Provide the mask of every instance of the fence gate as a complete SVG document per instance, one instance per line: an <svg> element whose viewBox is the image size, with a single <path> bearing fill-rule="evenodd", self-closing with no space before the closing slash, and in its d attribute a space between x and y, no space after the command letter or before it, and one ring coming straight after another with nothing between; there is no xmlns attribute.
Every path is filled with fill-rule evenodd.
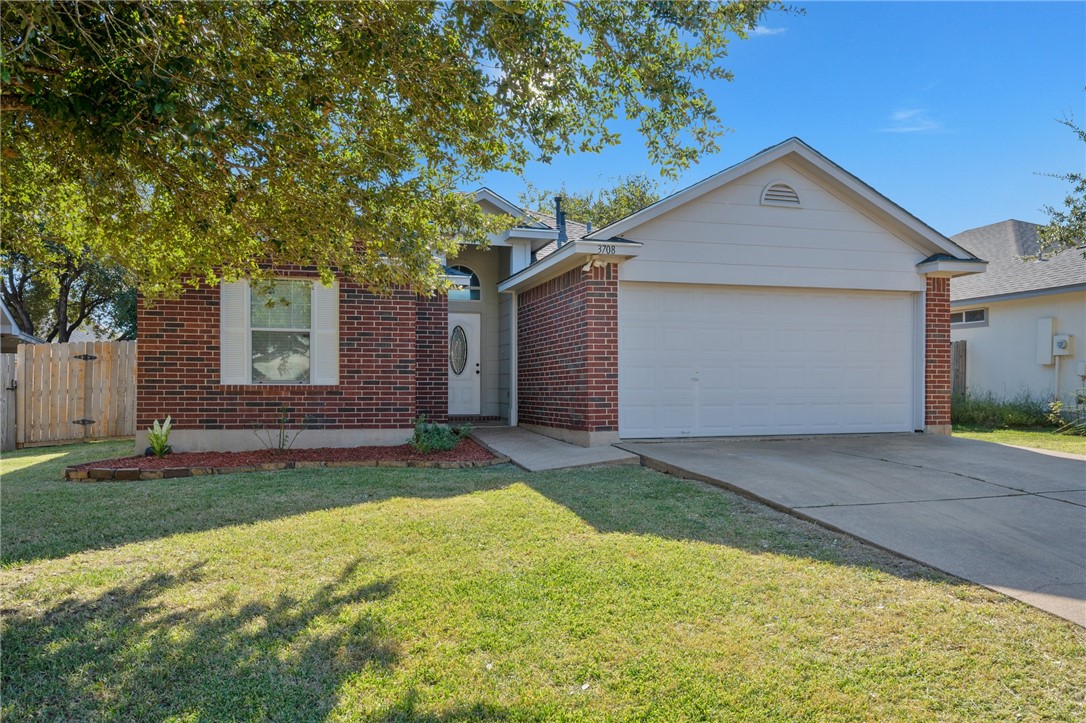
<svg viewBox="0 0 1086 723"><path fill-rule="evenodd" d="M88 342L30 345L19 345L18 352L16 381L17 447L64 442L130 436L135 434L135 411L136 341L119 342Z"/></svg>
<svg viewBox="0 0 1086 723"><path fill-rule="evenodd" d="M952 396L965 395L967 390L966 367L966 340L952 342L951 347L951 392Z"/></svg>

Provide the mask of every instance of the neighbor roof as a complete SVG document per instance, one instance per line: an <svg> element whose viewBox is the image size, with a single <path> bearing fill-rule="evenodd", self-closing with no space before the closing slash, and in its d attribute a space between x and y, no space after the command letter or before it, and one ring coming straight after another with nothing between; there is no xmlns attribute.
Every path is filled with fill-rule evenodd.
<svg viewBox="0 0 1086 723"><path fill-rule="evenodd" d="M1056 290L1073 290L1077 287L1086 288L1086 259L1083 255L1083 249L1069 249L1041 260L1023 260L1023 257L1036 256L1039 250L1038 225L1031 223L1012 219L966 231L951 237L953 241L977 256L989 260L986 273L957 279L951 283L951 301L956 302Z"/></svg>

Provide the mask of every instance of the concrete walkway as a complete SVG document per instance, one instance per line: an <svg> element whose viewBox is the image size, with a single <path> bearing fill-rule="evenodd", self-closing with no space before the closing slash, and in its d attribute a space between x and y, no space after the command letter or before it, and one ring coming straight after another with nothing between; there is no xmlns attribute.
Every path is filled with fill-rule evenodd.
<svg viewBox="0 0 1086 723"><path fill-rule="evenodd" d="M642 456L645 466L722 486L1023 601L1086 627L1086 461L971 440L916 434L887 434L799 439L622 443L621 447Z"/></svg>
<svg viewBox="0 0 1086 723"><path fill-rule="evenodd" d="M472 436L482 444L497 453L508 457L517 465L531 472L558 469L602 465L627 464L640 465L640 458L635 454L610 446L582 447L564 442L517 427L480 427L472 430Z"/></svg>

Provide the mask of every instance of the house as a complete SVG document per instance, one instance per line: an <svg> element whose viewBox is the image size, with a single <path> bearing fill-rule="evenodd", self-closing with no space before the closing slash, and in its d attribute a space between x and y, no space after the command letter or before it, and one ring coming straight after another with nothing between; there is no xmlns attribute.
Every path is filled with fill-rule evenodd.
<svg viewBox="0 0 1086 723"><path fill-rule="evenodd" d="M46 343L42 339L26 333L21 330L9 309L0 300L0 353L16 353L19 344L37 344Z"/></svg>
<svg viewBox="0 0 1086 723"><path fill-rule="evenodd" d="M200 287L139 312L138 429L171 414L175 449L245 449L261 445L253 430L276 425L282 407L308 422L298 446L389 444L405 441L418 414L436 420L500 420L585 446L637 438L924 431L949 431L949 279L982 271L985 264L798 139L789 139L603 229L575 228L560 218L529 214L487 188L475 195L484 208L519 220L487 249L465 248L446 265L469 283L447 297L422 298L403 290L381 298L345 279L325 288L306 268L283 268L275 296L293 299L268 311L245 282Z"/></svg>
<svg viewBox="0 0 1086 723"><path fill-rule="evenodd" d="M951 288L951 339L966 342L965 382L971 393L988 393L1001 398L1012 398L1025 394L1040 401L1058 397L1070 404L1075 391L1086 384L1086 263L1082 247L1038 258L1038 225L1016 220L1008 220L963 232L952 238L957 244L990 261L987 273L957 280Z"/></svg>

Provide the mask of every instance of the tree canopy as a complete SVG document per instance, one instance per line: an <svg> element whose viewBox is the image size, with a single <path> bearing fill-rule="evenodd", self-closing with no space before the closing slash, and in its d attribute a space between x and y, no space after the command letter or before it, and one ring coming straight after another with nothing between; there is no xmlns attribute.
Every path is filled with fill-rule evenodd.
<svg viewBox="0 0 1086 723"><path fill-rule="evenodd" d="M584 192L570 193L564 187L554 190L541 189L529 183L520 198L521 204L526 208L549 212L555 195L563 198L563 208L569 218L600 228L629 215L659 200L659 184L653 179L641 173L613 180L613 185L598 191L589 190Z"/></svg>
<svg viewBox="0 0 1086 723"><path fill-rule="evenodd" d="M2 4L0 124L3 244L6 251L44 260L51 245L130 269L150 296L177 291L186 282L260 274L265 263L315 266L326 274L335 268L380 290L399 284L426 291L440 284L440 256L495 229L501 220L483 214L459 189L490 170L520 172L529 160L593 151L621 142L613 123L620 117L636 120L652 161L666 174L674 174L717 148L722 123L702 84L732 76L721 64L730 39L745 37L769 10L786 9L775 0L663 2L514 0L470 2L205 2L62 0Z"/></svg>

